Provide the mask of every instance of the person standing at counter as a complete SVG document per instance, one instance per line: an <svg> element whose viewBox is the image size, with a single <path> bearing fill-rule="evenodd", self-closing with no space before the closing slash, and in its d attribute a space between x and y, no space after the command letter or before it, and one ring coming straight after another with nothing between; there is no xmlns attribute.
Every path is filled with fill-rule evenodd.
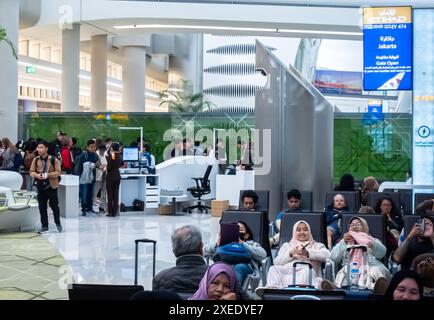
<svg viewBox="0 0 434 320"><path fill-rule="evenodd" d="M122 158L120 154L120 145L117 143L113 143L110 148L109 155L106 157L107 161L107 174L106 178L107 198L107 216L113 217L118 215L119 205L119 189L121 178L119 169L122 167Z"/></svg>

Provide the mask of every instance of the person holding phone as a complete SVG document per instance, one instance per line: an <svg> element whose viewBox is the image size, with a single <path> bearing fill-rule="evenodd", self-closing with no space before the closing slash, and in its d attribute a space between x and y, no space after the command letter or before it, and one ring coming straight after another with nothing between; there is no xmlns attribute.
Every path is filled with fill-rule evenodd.
<svg viewBox="0 0 434 320"><path fill-rule="evenodd" d="M393 260L399 264L403 270L407 270L411 268L412 261L418 255L426 253L433 252L434 248L434 237L433 228L434 216L425 216L418 221L413 227L406 238L395 251L393 256Z"/></svg>

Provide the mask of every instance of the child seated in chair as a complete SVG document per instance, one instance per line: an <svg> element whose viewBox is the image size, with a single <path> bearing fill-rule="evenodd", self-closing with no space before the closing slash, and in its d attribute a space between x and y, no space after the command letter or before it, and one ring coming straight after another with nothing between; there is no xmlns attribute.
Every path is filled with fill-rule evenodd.
<svg viewBox="0 0 434 320"><path fill-rule="evenodd" d="M220 243L221 235L219 234L216 244L210 247L205 247L205 257L212 257L214 261L221 261L232 265L234 269L236 276L237 292L241 289L246 276L254 272L254 268L258 269L263 259L267 258L266 251L262 248L260 244L254 241L252 232L247 224L243 222L238 222L239 232L239 236L238 243L234 242L221 246ZM232 248L234 250L233 255L231 252Z"/></svg>
<svg viewBox="0 0 434 320"><path fill-rule="evenodd" d="M297 262L309 262L312 266L312 285L318 288L322 281L321 262L325 262L330 256L330 251L326 248L324 244L314 241L309 224L305 220L300 220L293 225L293 235L290 241L283 244L280 249L277 256L274 260L274 265L270 267L267 277L267 287L280 289L293 285L293 264ZM309 268L304 265L296 266L296 285L309 285Z"/></svg>

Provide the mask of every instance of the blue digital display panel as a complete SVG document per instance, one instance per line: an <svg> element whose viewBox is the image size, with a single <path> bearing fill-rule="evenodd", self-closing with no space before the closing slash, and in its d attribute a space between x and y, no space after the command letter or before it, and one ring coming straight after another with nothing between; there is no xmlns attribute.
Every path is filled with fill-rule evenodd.
<svg viewBox="0 0 434 320"><path fill-rule="evenodd" d="M363 45L364 58L363 81L363 87L365 91L390 90L412 90L412 7L391 7L389 8L364 8Z"/></svg>

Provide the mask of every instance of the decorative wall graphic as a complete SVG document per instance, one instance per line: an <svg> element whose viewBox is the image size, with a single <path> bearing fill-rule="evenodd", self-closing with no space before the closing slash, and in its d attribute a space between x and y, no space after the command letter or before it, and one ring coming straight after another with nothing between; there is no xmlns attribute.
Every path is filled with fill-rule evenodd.
<svg viewBox="0 0 434 320"><path fill-rule="evenodd" d="M206 51L208 53L224 55L251 55L255 54L256 49L255 44L243 43L241 44L235 44L222 46L210 49ZM267 47L271 52L276 51L276 48L271 47Z"/></svg>
<svg viewBox="0 0 434 320"><path fill-rule="evenodd" d="M255 100L254 96L256 89L264 87L267 80L260 72L256 71L255 64L256 39L265 44L267 49L275 54L287 65L292 64L295 59L298 46L300 40L295 38L263 37L258 37L241 35L205 34L203 45L203 83L202 88L207 100L211 101L217 106L217 110L229 113L236 112L250 112L254 110Z"/></svg>
<svg viewBox="0 0 434 320"><path fill-rule="evenodd" d="M203 90L204 94L208 94L212 95L228 97L250 97L255 95L256 90L260 89L262 87L257 85L243 84L230 84L228 85L224 85L211 87Z"/></svg>
<svg viewBox="0 0 434 320"><path fill-rule="evenodd" d="M236 75L251 75L256 73L254 63L231 63L227 64L224 64L208 67L204 69L204 72L214 74Z"/></svg>

